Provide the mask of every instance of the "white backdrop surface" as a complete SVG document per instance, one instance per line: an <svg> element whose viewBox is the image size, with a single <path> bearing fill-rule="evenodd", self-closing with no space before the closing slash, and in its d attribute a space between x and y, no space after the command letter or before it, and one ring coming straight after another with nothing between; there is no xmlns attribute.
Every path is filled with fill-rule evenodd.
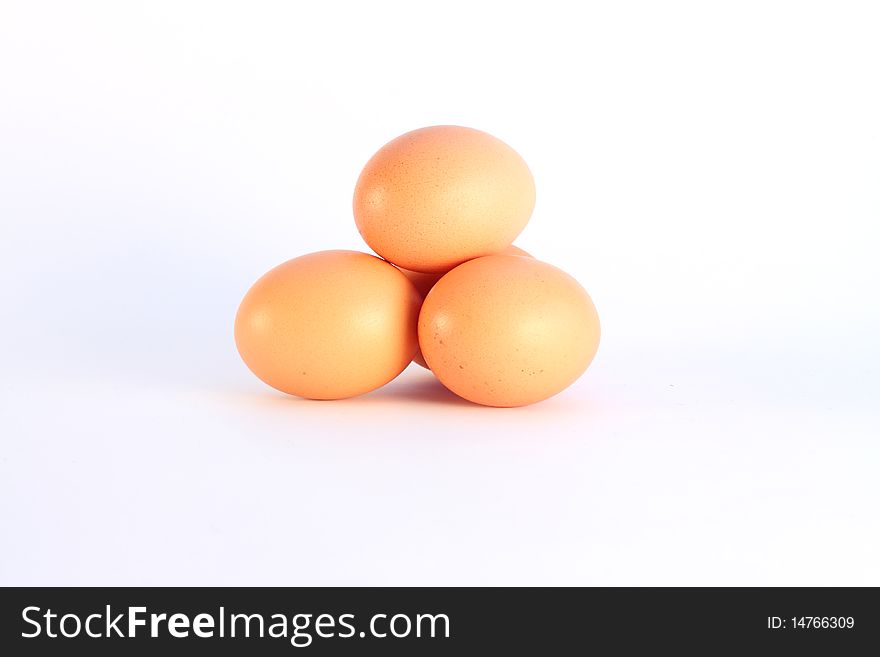
<svg viewBox="0 0 880 657"><path fill-rule="evenodd" d="M219 585L512 584L880 584L880 310L878 248L880 201L880 8L871 2L359 3L5 2L0 10L0 584ZM351 217L351 194L359 170L377 147L406 130L442 122L472 126L502 137L525 157L537 179L538 207L517 245L573 274L590 291L603 321L603 341L594 364L575 386L545 403L520 409L489 409L459 401L415 365L386 388L358 399L321 403L283 397L257 381L237 358L231 335L236 304L258 275L288 258L327 247L364 249Z"/></svg>

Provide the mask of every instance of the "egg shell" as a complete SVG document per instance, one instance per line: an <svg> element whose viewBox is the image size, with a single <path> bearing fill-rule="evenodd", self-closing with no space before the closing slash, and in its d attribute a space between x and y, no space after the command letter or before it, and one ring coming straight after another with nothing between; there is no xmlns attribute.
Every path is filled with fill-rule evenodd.
<svg viewBox="0 0 880 657"><path fill-rule="evenodd" d="M254 374L270 386L290 394L313 399L337 399L355 396L376 389L396 377L411 361L417 347L417 320L421 297L407 277L389 263L368 254L351 251L322 251L290 260L269 271L252 286L241 303L235 321L235 341L241 357Z"/></svg>
<svg viewBox="0 0 880 657"><path fill-rule="evenodd" d="M427 273L417 272L401 268L400 271L414 284L423 300L436 283L446 272L438 273ZM498 254L511 255L525 257L533 257L528 252L512 244ZM422 367L427 368L427 364L421 352L421 348L418 348L412 360Z"/></svg>
<svg viewBox="0 0 880 657"><path fill-rule="evenodd" d="M462 397L479 404L501 407L522 406L543 400L565 389L585 371L597 351L600 333L599 319L594 304L585 290L570 276L558 268L534 259L503 255L474 259L450 271L435 284L423 303L419 320L419 338L421 351L430 369L447 388Z"/></svg>
<svg viewBox="0 0 880 657"><path fill-rule="evenodd" d="M353 202L353 211L358 229L369 246L385 259L403 268L419 272L442 273L470 259L499 252L510 245L527 224L535 204L535 187L532 175L522 158L504 142L484 132L460 126L434 126L409 132L384 145L366 164L356 184Z"/></svg>

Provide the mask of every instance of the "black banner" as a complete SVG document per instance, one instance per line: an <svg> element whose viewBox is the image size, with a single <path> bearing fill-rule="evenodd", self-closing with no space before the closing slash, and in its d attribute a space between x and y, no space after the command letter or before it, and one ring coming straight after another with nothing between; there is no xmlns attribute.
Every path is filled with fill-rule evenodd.
<svg viewBox="0 0 880 657"><path fill-rule="evenodd" d="M0 590L0 648L5 655L62 655L74 650L91 655L151 654L174 655L210 654L419 655L474 654L576 654L596 650L615 653L712 654L719 650L775 651L779 654L861 654L880 645L880 601L876 589L811 588L665 589L510 589L216 588L188 589L154 588L9 588Z"/></svg>

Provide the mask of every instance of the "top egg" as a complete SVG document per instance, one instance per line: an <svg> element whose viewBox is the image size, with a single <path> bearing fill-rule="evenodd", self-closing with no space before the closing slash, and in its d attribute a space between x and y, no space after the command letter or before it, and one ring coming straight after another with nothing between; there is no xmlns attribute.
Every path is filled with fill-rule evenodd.
<svg viewBox="0 0 880 657"><path fill-rule="evenodd" d="M489 134L470 128L455 126L433 126L409 132L384 145L368 162L357 181L353 203L354 216L361 235L376 253L398 266L418 272L444 272L468 260L496 253L508 247L524 228L532 213L535 201L534 180L525 162L512 148Z"/></svg>

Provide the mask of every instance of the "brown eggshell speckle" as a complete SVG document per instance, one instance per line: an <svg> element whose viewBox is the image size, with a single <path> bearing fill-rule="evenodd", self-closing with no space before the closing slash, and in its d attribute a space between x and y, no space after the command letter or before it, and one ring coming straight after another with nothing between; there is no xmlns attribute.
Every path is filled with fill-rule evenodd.
<svg viewBox="0 0 880 657"><path fill-rule="evenodd" d="M572 277L556 267L530 258L500 255L480 258L461 264L437 282L423 303L419 320L419 339L422 353L430 369L446 387L463 398L483 405L506 407L527 405L547 398L565 389L581 375L591 362L598 347L600 330L597 312L588 294Z"/></svg>
<svg viewBox="0 0 880 657"><path fill-rule="evenodd" d="M393 266L374 256L352 251L322 251L290 260L269 271L252 286L241 303L235 321L235 341L241 357L254 374L270 386L290 394L313 399L337 399L355 396L375 389L394 379L410 362L417 348L417 320L421 297L406 277Z"/></svg>
<svg viewBox="0 0 880 657"><path fill-rule="evenodd" d="M435 273L444 272L470 259L499 252L510 245L528 222L535 204L535 184L528 167L519 155L503 142L485 132L458 126L433 126L404 134L382 147L365 166L356 184L353 202L354 215L360 233L375 252L396 265L413 271Z"/></svg>

